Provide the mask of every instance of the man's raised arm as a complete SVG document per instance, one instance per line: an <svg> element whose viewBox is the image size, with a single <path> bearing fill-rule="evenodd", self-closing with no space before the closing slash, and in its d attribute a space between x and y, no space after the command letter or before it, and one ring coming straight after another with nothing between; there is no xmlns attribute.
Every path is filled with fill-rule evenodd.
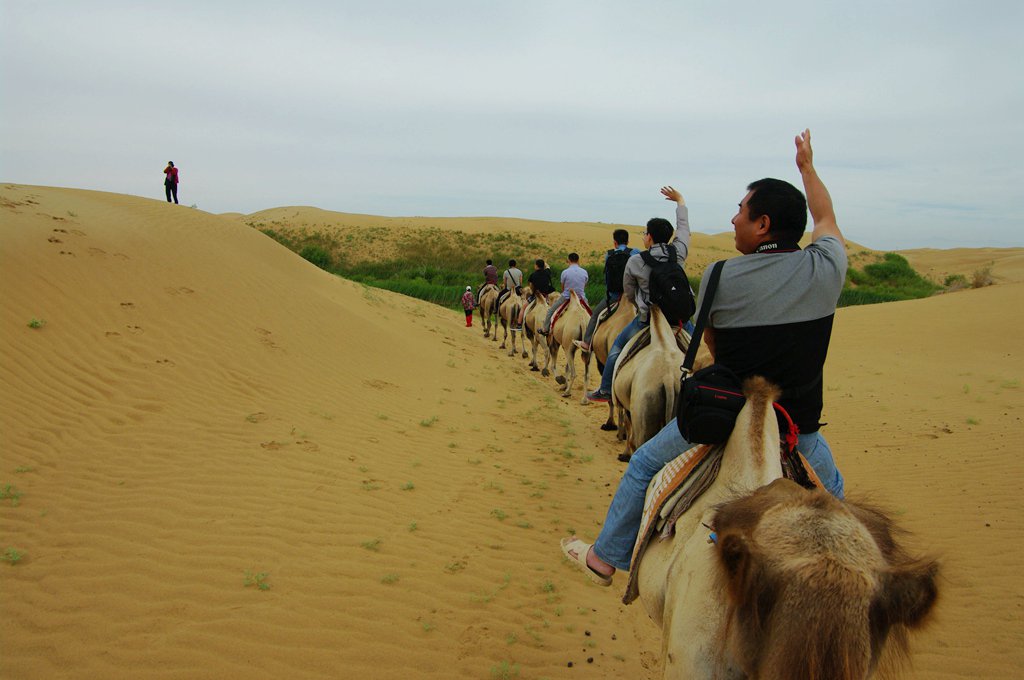
<svg viewBox="0 0 1024 680"><path fill-rule="evenodd" d="M845 245L842 234L837 224L831 198L829 193L813 166L813 155L810 132L808 128L801 134L795 137L796 150L796 163L801 175L813 223L812 242L829 235L836 237Z"/></svg>

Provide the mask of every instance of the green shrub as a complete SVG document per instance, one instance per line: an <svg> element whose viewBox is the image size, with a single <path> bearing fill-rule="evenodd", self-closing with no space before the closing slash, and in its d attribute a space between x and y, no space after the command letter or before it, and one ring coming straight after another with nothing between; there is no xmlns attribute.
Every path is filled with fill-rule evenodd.
<svg viewBox="0 0 1024 680"><path fill-rule="evenodd" d="M333 264L330 254L322 247L318 245L307 245L299 252L300 256L316 266L327 271L331 271Z"/></svg>

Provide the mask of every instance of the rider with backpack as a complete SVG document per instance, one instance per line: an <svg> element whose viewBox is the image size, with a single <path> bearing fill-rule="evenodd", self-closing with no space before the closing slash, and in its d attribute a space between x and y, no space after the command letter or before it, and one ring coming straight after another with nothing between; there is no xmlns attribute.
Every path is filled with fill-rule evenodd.
<svg viewBox="0 0 1024 680"><path fill-rule="evenodd" d="M687 323L695 308L693 296L683 269L689 251L690 233L687 208L680 192L669 185L660 190L666 199L677 202L675 237L671 223L663 218L654 218L648 221L644 237L646 251L632 256L627 262L623 280L623 295L637 305L638 314L623 330L615 340L604 365L601 383L597 390L587 394L587 400L605 403L610 400L613 374L618 357L627 342L649 324L649 305L653 302L659 305L672 325Z"/></svg>
<svg viewBox="0 0 1024 680"><path fill-rule="evenodd" d="M613 233L614 248L607 251L604 266L604 274L606 290L606 296L593 306L591 319L585 331L582 341L574 340L574 343L584 351L589 351L591 342L601 313L608 307L620 299L623 289L623 281L626 265L631 256L640 252L638 249L628 247L629 234L626 229L616 229Z"/></svg>

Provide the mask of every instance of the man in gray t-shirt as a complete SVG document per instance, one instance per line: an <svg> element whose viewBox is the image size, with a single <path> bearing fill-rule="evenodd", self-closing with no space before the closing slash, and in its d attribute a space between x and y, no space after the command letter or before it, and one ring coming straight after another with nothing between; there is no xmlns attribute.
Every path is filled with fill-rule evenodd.
<svg viewBox="0 0 1024 680"><path fill-rule="evenodd" d="M796 137L796 161L807 195L782 180L766 179L751 183L733 221L736 248L743 256L726 262L710 313L710 323L703 336L716 361L743 377L760 373L783 389L781 401L801 429L798 446L826 488L841 499L844 493L843 480L825 439L819 434L823 368L837 301L847 267L844 243L828 191L814 169L809 130ZM616 569L629 570L649 482L660 469L689 447L674 420L635 451L621 480L595 543L591 546L574 537L562 539L562 552L594 582L609 586ZM811 244L802 251L797 244L805 228L808 207L814 222Z"/></svg>

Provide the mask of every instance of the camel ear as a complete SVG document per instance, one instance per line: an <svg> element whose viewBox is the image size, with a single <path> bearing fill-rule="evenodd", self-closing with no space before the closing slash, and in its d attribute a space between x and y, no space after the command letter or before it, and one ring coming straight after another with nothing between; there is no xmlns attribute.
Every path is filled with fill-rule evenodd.
<svg viewBox="0 0 1024 680"><path fill-rule="evenodd" d="M923 560L918 562L902 565L885 577L880 597L876 603L876 607L883 620L890 625L900 624L912 628L921 625L932 610L938 596L937 580L938 564L935 560Z"/></svg>
<svg viewBox="0 0 1024 680"><path fill-rule="evenodd" d="M718 551L721 562L730 579L734 579L743 572L750 559L750 551L746 541L738 532L731 532L718 537Z"/></svg>

